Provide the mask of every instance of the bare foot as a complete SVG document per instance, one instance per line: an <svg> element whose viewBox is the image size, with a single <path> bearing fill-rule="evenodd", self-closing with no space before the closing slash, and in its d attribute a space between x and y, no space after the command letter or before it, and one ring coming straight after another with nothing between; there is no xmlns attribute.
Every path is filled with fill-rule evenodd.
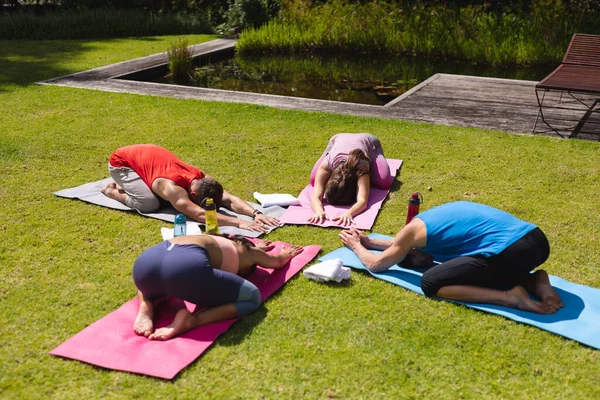
<svg viewBox="0 0 600 400"><path fill-rule="evenodd" d="M547 272L543 270L539 270L532 274L527 283L527 290L544 302L552 306L557 309L563 308L564 305L559 295L551 285Z"/></svg>
<svg viewBox="0 0 600 400"><path fill-rule="evenodd" d="M166 327L160 328L148 337L151 340L162 340L160 341L168 340L178 335L187 331L193 327L193 322L194 318L193 314L189 312L186 308L184 308L178 311L172 323Z"/></svg>
<svg viewBox="0 0 600 400"><path fill-rule="evenodd" d="M137 335L142 336L148 337L152 334L154 330L153 323L153 306L146 301L142 301L144 302L140 302L140 307L133 326L134 331Z"/></svg>
<svg viewBox="0 0 600 400"><path fill-rule="evenodd" d="M556 312L557 308L545 302L538 302L531 299L526 289L522 286L516 285L515 287L505 292L507 297L507 306L519 309L521 310L533 312L541 314L551 314Z"/></svg>
<svg viewBox="0 0 600 400"><path fill-rule="evenodd" d="M110 198L114 198L113 197L114 192L119 192L119 188L118 190L117 185L115 182L109 182L101 191L101 192Z"/></svg>

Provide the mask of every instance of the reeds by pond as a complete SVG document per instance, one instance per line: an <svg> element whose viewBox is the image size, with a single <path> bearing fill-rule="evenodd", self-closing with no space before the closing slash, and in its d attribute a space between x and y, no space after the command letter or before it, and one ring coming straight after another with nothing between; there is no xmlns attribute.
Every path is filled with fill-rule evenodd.
<svg viewBox="0 0 600 400"><path fill-rule="evenodd" d="M360 4L337 0L313 6L303 0L293 0L286 3L279 17L261 28L244 31L238 43L238 52L243 53L303 53L307 52L369 54L379 53L398 54L414 54L462 59L499 65L520 64L544 64L560 60L574 32L600 33L600 12L590 10L577 12L569 9L561 1L535 0L527 12L521 11L509 12L489 11L483 6L452 7L448 6L426 6L422 4L371 2Z"/></svg>

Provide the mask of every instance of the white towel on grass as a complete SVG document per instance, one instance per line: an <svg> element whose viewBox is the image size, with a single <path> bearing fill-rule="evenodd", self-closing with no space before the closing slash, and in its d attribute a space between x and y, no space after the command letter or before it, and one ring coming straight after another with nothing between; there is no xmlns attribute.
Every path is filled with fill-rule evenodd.
<svg viewBox="0 0 600 400"><path fill-rule="evenodd" d="M190 222L186 222L186 235L202 235L202 232L199 225L196 223ZM171 228L162 227L161 230L161 234L163 238L163 240L168 240L173 238L174 236L174 230L175 229Z"/></svg>
<svg viewBox="0 0 600 400"><path fill-rule="evenodd" d="M344 267L341 259L337 258L335 259L327 260L312 266L304 270L303 274L308 278L320 282L333 281L340 282L343 280L350 278L350 268Z"/></svg>
<svg viewBox="0 0 600 400"><path fill-rule="evenodd" d="M261 203L262 207L270 207L276 205L280 206L285 207L292 205L296 205L300 204L298 199L290 194L262 194L258 192L254 192L254 198Z"/></svg>

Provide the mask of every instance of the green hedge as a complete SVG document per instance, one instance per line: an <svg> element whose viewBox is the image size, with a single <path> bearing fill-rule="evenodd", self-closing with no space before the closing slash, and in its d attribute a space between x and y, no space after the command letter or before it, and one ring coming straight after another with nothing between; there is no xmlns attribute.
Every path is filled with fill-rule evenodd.
<svg viewBox="0 0 600 400"><path fill-rule="evenodd" d="M133 10L92 9L79 11L71 10L40 13L22 12L0 14L0 39L36 40L51 39L84 39L151 36L156 35L193 34L213 33L214 29L205 18L199 15L173 14L154 14L145 11Z"/></svg>

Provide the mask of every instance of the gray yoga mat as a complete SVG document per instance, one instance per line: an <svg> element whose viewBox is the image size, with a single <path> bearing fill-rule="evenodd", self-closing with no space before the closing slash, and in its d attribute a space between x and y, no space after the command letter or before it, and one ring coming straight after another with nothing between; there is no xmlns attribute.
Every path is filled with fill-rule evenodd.
<svg viewBox="0 0 600 400"><path fill-rule="evenodd" d="M110 177L102 180L85 184L79 186L58 191L54 193L57 196L67 198L75 198L90 203L114 209L126 211L136 211L115 200L106 197L101 191L107 184L113 181ZM177 212L174 208L169 205L164 207L153 213L138 213L145 216L173 223ZM219 226L219 232L225 234L239 234L247 237L251 237L255 238L261 236L263 232L256 232L229 226ZM286 209L280 206L262 207L257 203L248 202L251 206L261 211L266 215L279 219ZM250 221L253 219L248 216L238 214L230 210L224 208L220 208L218 213ZM278 227L271 227L267 233Z"/></svg>

